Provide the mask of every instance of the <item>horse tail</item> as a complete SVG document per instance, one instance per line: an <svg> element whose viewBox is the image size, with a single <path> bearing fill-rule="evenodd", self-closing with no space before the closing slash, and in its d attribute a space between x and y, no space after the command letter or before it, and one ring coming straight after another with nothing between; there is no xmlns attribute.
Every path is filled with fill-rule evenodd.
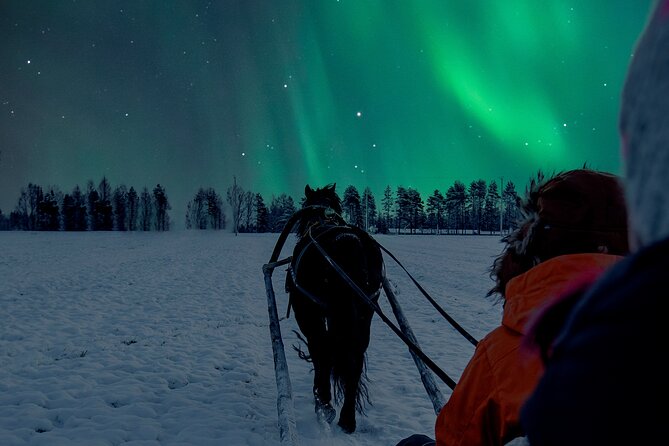
<svg viewBox="0 0 669 446"><path fill-rule="evenodd" d="M304 351L300 345L293 344L292 347L297 353L299 358L306 361L306 362L313 363L313 359L311 355ZM307 351L309 347L308 341L297 331L293 330L297 337L299 341L303 342L307 347Z"/></svg>
<svg viewBox="0 0 669 446"><path fill-rule="evenodd" d="M356 410L360 413L364 415L366 414L366 405L372 405L369 395L368 388L369 379L367 374L366 353L364 353L363 356L362 371L359 377L356 392ZM338 361L335 360L332 374L332 378L334 386L334 393L335 401L338 404L343 401L345 388L344 383L345 382L344 377L338 369L337 366Z"/></svg>

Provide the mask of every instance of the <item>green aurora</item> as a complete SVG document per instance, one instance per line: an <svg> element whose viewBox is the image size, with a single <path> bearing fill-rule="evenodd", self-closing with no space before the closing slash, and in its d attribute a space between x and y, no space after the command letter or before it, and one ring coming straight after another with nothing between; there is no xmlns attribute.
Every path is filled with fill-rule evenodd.
<svg viewBox="0 0 669 446"><path fill-rule="evenodd" d="M426 198L435 188L444 191L457 179L467 184L476 179L514 181L519 191L538 169L549 172L587 165L599 169L620 173L617 125L620 92L633 47L646 19L652 1L607 0L575 1L514 0L506 2L475 0L279 0L66 2L9 0L0 3L0 181L0 208L6 214L13 209L21 187L29 182L58 186L65 192L106 175L114 185L122 183L137 188L163 183L173 204L172 219L181 226L186 202L201 185L224 193L235 175L243 188L262 193L266 200L285 192L298 199L306 183L316 186L337 182L340 194L345 186L370 187L379 200L385 185L415 187Z"/></svg>

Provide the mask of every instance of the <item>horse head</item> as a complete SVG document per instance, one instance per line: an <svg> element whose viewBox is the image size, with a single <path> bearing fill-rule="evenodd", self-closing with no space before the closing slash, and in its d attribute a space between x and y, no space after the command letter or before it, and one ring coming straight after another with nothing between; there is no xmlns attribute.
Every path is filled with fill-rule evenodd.
<svg viewBox="0 0 669 446"><path fill-rule="evenodd" d="M321 188L312 189L308 184L305 187L305 197L302 205L303 207L314 206L322 206L326 208L330 208L338 214L342 214L341 200L335 190L336 183L333 183Z"/></svg>
<svg viewBox="0 0 669 446"><path fill-rule="evenodd" d="M308 184L305 187L305 196L302 201L302 209L313 207L315 212L306 213L304 217L300 219L298 226L297 231L299 237L303 236L309 226L315 223L323 223L327 221L339 224L343 222L341 215L342 211L341 200L335 190L336 182L321 188L312 189Z"/></svg>

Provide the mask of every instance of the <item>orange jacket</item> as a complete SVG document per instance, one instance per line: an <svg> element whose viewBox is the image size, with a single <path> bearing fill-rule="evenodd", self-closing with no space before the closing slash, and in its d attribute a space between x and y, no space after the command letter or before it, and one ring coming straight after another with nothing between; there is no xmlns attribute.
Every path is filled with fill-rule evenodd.
<svg viewBox="0 0 669 446"><path fill-rule="evenodd" d="M447 403L440 411L435 426L436 446L468 446L501 445L523 434L519 420L520 408L535 386L544 369L539 358L519 349L527 322L533 311L554 297L561 294L583 273L601 273L622 257L604 254L570 254L553 258L539 264L525 273L514 278L506 285L506 298L501 325L480 341L472 358L468 364Z"/></svg>

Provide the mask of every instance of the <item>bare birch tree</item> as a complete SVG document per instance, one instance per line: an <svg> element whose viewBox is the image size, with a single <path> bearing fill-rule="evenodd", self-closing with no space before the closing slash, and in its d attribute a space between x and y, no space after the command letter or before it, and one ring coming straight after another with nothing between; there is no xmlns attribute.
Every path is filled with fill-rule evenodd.
<svg viewBox="0 0 669 446"><path fill-rule="evenodd" d="M236 176L233 176L233 185L227 189L227 201L230 205L232 209L233 228L235 235L238 235L240 222L240 217L242 212L242 208L244 200L244 192L242 188L237 184Z"/></svg>

